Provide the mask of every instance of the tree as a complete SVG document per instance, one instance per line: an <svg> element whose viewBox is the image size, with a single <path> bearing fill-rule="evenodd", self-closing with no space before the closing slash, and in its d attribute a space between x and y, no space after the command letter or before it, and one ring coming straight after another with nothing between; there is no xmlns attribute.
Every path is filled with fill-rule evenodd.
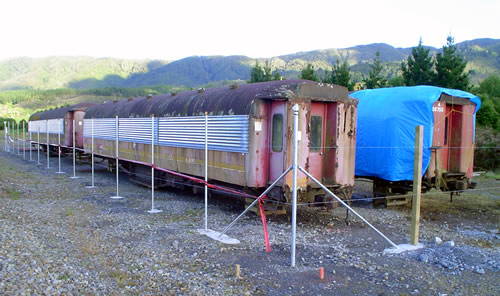
<svg viewBox="0 0 500 296"><path fill-rule="evenodd" d="M400 76L401 75L398 75L391 77L388 81L387 85L391 87L406 86L404 77Z"/></svg>
<svg viewBox="0 0 500 296"><path fill-rule="evenodd" d="M272 79L272 70L269 64L269 61L266 61L265 65L263 69L264 70L264 74L263 81L271 81Z"/></svg>
<svg viewBox="0 0 500 296"><path fill-rule="evenodd" d="M264 75L265 77L264 71L261 66L260 67L258 60L255 65L251 70L249 83L253 83L260 82L264 81Z"/></svg>
<svg viewBox="0 0 500 296"><path fill-rule="evenodd" d="M299 76L300 79L310 80L314 81L318 81L318 79L315 72L313 67L312 64L308 63L305 69L302 69L301 73Z"/></svg>
<svg viewBox="0 0 500 296"><path fill-rule="evenodd" d="M278 80L282 80L282 77L278 70L276 69L273 73L273 79L271 79L276 81Z"/></svg>
<svg viewBox="0 0 500 296"><path fill-rule="evenodd" d="M454 43L454 39L451 35L447 37L447 44L443 48L443 53L439 52L436 57L435 62L436 75L433 83L438 86L449 88L465 90L465 91L469 89L469 76L470 72L464 72L467 64L462 56L458 54L457 49Z"/></svg>
<svg viewBox="0 0 500 296"><path fill-rule="evenodd" d="M345 59L342 63L337 59L336 63L332 67L332 71L325 70L323 75L322 82L339 85L347 87L352 92L354 85L351 81L350 67Z"/></svg>
<svg viewBox="0 0 500 296"><path fill-rule="evenodd" d="M480 92L485 93L486 93L491 96L495 97L500 98L500 76L496 75L491 75L480 83L479 90Z"/></svg>
<svg viewBox="0 0 500 296"><path fill-rule="evenodd" d="M500 132L500 77L496 75L492 75L487 78L481 82L479 88L474 90L480 98L482 102L481 106L477 113L477 123L482 126L490 127Z"/></svg>
<svg viewBox="0 0 500 296"><path fill-rule="evenodd" d="M368 72L368 77L363 76L362 82L366 85L364 86L368 89L381 88L387 86L387 79L381 75L382 69L383 69L382 64L380 58L380 53L378 50L371 66L370 64L371 69L369 73Z"/></svg>
<svg viewBox="0 0 500 296"><path fill-rule="evenodd" d="M269 63L267 60L264 66L265 67L261 67L257 60L256 64L251 70L249 83L263 82L275 80L281 80L281 76L276 69L274 72L273 72Z"/></svg>
<svg viewBox="0 0 500 296"><path fill-rule="evenodd" d="M335 77L335 84L347 87L351 92L353 89L353 83L351 82L351 78L350 67L345 59L341 65L338 59L336 63L333 68L332 73Z"/></svg>
<svg viewBox="0 0 500 296"><path fill-rule="evenodd" d="M401 67L402 73L404 80L405 85L409 86L420 85L431 85L434 77L433 67L433 63L432 58L429 53L431 49L425 49L422 44L422 40L421 38L417 47L412 48L412 53L407 59L406 63L404 62L401 63Z"/></svg>

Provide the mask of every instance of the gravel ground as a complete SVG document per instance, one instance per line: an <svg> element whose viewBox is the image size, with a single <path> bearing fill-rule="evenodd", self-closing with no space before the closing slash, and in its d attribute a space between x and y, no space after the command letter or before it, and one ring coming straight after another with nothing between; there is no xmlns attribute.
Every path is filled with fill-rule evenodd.
<svg viewBox="0 0 500 296"><path fill-rule="evenodd" d="M114 175L103 171L96 174L97 189L86 189L90 182L89 165L77 165L78 179L69 179L72 174L71 159L62 159L64 174L56 174L57 158L51 158L51 169L46 169L45 153L41 167L18 156L0 151L0 295L153 295L444 295L500 295L500 236L488 230L497 228L495 210L483 212L457 209L452 214L423 210L419 240L425 245L425 249L394 255L384 255L383 251L390 246L359 220L351 217L349 225L344 222L345 210L340 208L328 211L317 208L300 207L298 214L296 268L290 268L290 221L288 216L269 216L268 223L272 251L266 254L260 218L250 212L227 233L242 242L237 245L224 245L199 234L197 230L203 227L203 195L192 195L190 190L158 190L155 206L163 213L151 214L145 212L151 208L150 190L130 182L124 174L120 180L120 193L125 199L115 200L108 198L116 193ZM355 207L358 212L399 245L408 242L410 212L408 208L381 209L362 204ZM243 210L243 204L227 197L214 197L209 200L209 228L221 231ZM235 278L235 264L241 265L241 278ZM318 270L322 266L325 270L325 280L319 280ZM488 186L500 186L500 181L488 180ZM497 189L488 194L500 199Z"/></svg>

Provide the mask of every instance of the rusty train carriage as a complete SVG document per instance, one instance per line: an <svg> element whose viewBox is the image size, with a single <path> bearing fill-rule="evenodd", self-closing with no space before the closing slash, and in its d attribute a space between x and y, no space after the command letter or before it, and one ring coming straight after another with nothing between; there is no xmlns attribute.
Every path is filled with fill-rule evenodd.
<svg viewBox="0 0 500 296"><path fill-rule="evenodd" d="M260 193L292 164L292 106L299 103L299 128L301 132L299 146L299 164L310 171L318 180L322 180L325 185L345 198L350 198L354 181L354 166L356 127L356 100L347 96L347 88L301 80L287 80L194 91L138 98L94 106L86 109L84 147L88 153L92 148L88 125L93 117L95 123L104 119L113 121L116 115L122 120L133 119L150 121L153 114L159 122L155 137L161 140L155 146L155 166L202 178L204 173L204 151L202 146L181 146L162 142L162 122L166 120L202 119L207 111L210 119L220 118L233 118L244 116L246 120L248 143L245 151L236 151L211 147L209 138L208 175L210 182L218 182L227 186L235 186L251 193ZM149 164L151 160L151 136L148 141L137 141L132 138L119 142L120 159L131 160ZM324 192L299 172L300 201L324 201ZM130 173L132 180L149 185L150 171L147 167L131 162L123 162L123 166ZM103 157L113 158L116 154L114 137L103 138L95 137L95 152ZM289 197L292 182L291 175L267 197L284 201ZM182 187L186 181L159 171L157 183L164 186ZM185 130L190 130L190 123L186 123Z"/></svg>
<svg viewBox="0 0 500 296"><path fill-rule="evenodd" d="M475 187L475 183L471 182L473 169L474 147L474 123L473 116L476 105L467 99L447 95L443 94L439 100L435 102L433 107L434 119L434 129L433 140L431 150L432 151L430 165L424 177L428 187L435 187L444 190L464 190Z"/></svg>
<svg viewBox="0 0 500 296"><path fill-rule="evenodd" d="M373 179L373 193L378 196L405 194L412 190L413 182L413 161L414 127L418 125L424 125L424 148L422 186L424 192L434 188L451 192L474 188L475 184L472 180L474 149L474 136L475 114L482 104L476 95L461 91L430 86L414 86L360 91L350 95L360 99L359 108L360 120L358 124L359 130L356 165L356 176ZM386 114L379 114L383 109Z"/></svg>
<svg viewBox="0 0 500 296"><path fill-rule="evenodd" d="M61 128L61 145L66 153L70 151L69 147L73 147L73 127L72 123L74 118L76 120L75 125L75 137L76 147L83 148L83 118L85 114L85 110L89 107L95 105L95 103L86 103L75 104L77 105L65 106L50 110L37 112L30 116L28 126L28 131L34 134L40 132L40 140L42 144L47 143L47 126L49 130L49 144L53 145L57 145L60 130ZM50 150L57 151L56 147L52 146ZM46 150L46 145L41 147ZM58 126L62 123L61 127Z"/></svg>
<svg viewBox="0 0 500 296"><path fill-rule="evenodd" d="M220 129L215 133L217 139L209 138L209 180L230 187L234 187L256 194L261 192L292 164L292 144L293 105L299 104L299 164L329 188L346 199L350 198L354 182L354 166L356 131L357 100L349 97L346 88L302 80L287 80L211 89L144 97L100 104L84 103L36 113L31 116L29 130L36 134L40 125L42 147L47 142L45 127L49 125L49 142L53 151L57 151L59 124L64 124L60 142L64 151L70 152L73 145L72 120L76 121L76 147L88 154L91 150L91 123L94 118L94 153L103 158L114 159L116 143L115 117L119 116L119 155L122 160L121 165L129 174L133 181L149 185L151 176L148 167L151 161L151 115L155 115L155 166L201 178L204 174L204 113L209 112L209 137L215 137L212 128ZM325 193L299 172L299 199L304 202L324 201ZM288 200L293 179L290 175L267 196L272 199ZM158 171L156 185L182 187L190 181ZM173 129L169 130L169 124L174 124ZM230 120L229 126L224 120Z"/></svg>

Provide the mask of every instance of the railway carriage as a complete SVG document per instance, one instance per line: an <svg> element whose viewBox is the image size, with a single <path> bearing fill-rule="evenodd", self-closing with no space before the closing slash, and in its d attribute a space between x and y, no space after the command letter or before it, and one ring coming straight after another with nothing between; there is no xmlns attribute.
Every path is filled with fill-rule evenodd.
<svg viewBox="0 0 500 296"><path fill-rule="evenodd" d="M384 196L396 194L405 194L412 190L413 180L413 166L415 135L415 126L424 125L424 146L422 166L422 190L426 191L435 188L445 191L457 191L473 188L475 184L472 180L474 149L475 115L481 104L479 97L463 91L429 86L417 86L413 87L399 87L358 91L350 95L359 99L358 112L359 112L356 166L355 175L373 180L373 191L376 196Z"/></svg>
<svg viewBox="0 0 500 296"><path fill-rule="evenodd" d="M75 148L83 148L83 118L85 114L85 110L89 107L95 105L95 103L86 102L69 106L65 106L49 110L37 112L30 116L28 126L28 130L34 137L40 133L41 148L45 150L47 146L42 146L48 142L51 151L57 151L57 146L59 143L59 136L63 152L69 152L71 146L73 148L73 120L75 120ZM35 142L38 139L32 138Z"/></svg>
<svg viewBox="0 0 500 296"><path fill-rule="evenodd" d="M351 197L354 180L354 159L355 153L357 100L349 97L346 88L303 80L286 80L233 86L135 98L90 106L85 112L84 148L88 153L91 149L91 139L93 133L95 153L101 157L112 159L116 154L116 136L118 135L118 153L122 166L134 181L150 185L151 173L151 144L154 143L155 158L154 163L156 167L200 178L204 178L205 111L208 115L208 173L209 183L217 183L230 187L241 189L248 193L258 194L279 177L292 163L293 116L292 105L300 105L299 118L299 164L333 191L347 199ZM325 192L303 174L299 172L299 200L309 202L325 201ZM161 186L183 187L189 181L160 170L155 176L155 184ZM292 179L290 175L267 195L269 199L284 201L290 196Z"/></svg>

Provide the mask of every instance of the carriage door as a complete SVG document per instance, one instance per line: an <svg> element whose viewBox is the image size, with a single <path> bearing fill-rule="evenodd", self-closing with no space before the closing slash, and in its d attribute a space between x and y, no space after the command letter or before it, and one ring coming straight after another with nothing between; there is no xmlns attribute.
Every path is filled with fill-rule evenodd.
<svg viewBox="0 0 500 296"><path fill-rule="evenodd" d="M286 147L285 137L286 125L286 101L271 101L270 115L269 134L270 151L269 156L269 182L274 182L284 171L284 151Z"/></svg>
<svg viewBox="0 0 500 296"><path fill-rule="evenodd" d="M73 145L73 138L72 136L73 132L73 128L72 124L74 116L74 112L72 111L71 111L66 113L64 120L64 133L63 146L70 147L74 146Z"/></svg>
<svg viewBox="0 0 500 296"><path fill-rule="evenodd" d="M325 148L325 137L326 111L325 104L320 102L311 102L310 130L309 139L309 152L308 171L319 181L324 182L322 177Z"/></svg>
<svg viewBox="0 0 500 296"><path fill-rule="evenodd" d="M446 102L438 100L433 105L434 120L433 141L432 146L436 148L433 152L432 159L429 167L432 171L430 176L433 176L436 169L435 167L437 163L439 171L448 170L448 155L449 153L448 148L450 140L449 133L451 116L450 115L451 108ZM437 153L437 162L435 156L436 157L435 153Z"/></svg>
<svg viewBox="0 0 500 296"><path fill-rule="evenodd" d="M74 115L73 115L75 122L75 137L76 147L83 148L83 124L85 113L84 111L74 111Z"/></svg>

